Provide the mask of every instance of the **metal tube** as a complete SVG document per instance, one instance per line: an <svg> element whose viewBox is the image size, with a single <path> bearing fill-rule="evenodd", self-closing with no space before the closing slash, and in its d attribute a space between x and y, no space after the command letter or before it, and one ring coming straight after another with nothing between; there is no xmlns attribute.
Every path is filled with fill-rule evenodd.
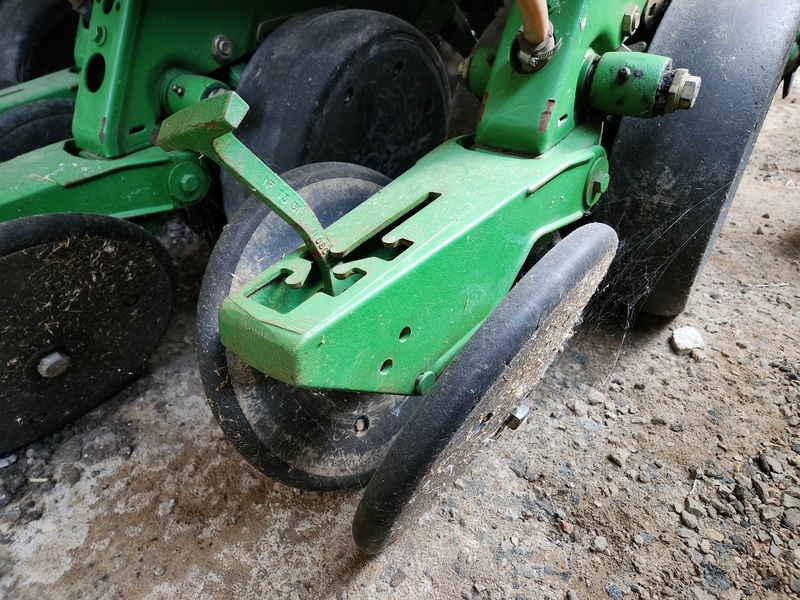
<svg viewBox="0 0 800 600"><path fill-rule="evenodd" d="M517 0L517 4L521 14L524 39L532 45L538 45L545 41L548 37L550 24L548 14L547 0Z"/></svg>

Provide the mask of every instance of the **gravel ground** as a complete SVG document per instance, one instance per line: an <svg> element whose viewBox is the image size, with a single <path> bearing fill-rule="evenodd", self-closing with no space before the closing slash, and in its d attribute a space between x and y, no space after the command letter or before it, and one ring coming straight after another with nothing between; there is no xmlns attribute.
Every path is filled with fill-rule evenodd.
<svg viewBox="0 0 800 600"><path fill-rule="evenodd" d="M800 594L800 287L800 93L776 100L715 251L685 313L673 321L624 332L600 318L587 320L531 397L535 410L520 428L480 454L469 469L408 534L378 556L362 557L351 544L349 527L360 491L322 494L300 492L267 479L244 462L222 436L205 403L194 356L194 304L208 248L173 222L164 233L181 271L181 299L171 328L151 361L151 371L107 403L59 433L0 459L0 595L9 598L419 598L657 598L784 598ZM694 349L679 354L671 340L688 329Z"/></svg>

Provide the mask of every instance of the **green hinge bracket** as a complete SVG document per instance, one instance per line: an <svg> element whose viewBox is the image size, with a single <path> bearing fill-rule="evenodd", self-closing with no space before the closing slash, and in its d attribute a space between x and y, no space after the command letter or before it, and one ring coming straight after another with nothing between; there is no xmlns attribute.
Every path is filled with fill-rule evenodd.
<svg viewBox="0 0 800 600"><path fill-rule="evenodd" d="M235 174L258 198L294 227L305 244L241 287L224 302L219 313L221 342L253 367L286 383L308 387L408 394L423 393L507 293L534 245L548 234L582 217L607 186L607 160L599 141L599 126L588 125L578 128L557 147L535 159L472 148L472 138L453 139L427 155L417 165L323 231L309 206L233 136L232 131L246 113L246 104L231 92L206 100L163 121L158 143L168 149L193 148Z"/></svg>

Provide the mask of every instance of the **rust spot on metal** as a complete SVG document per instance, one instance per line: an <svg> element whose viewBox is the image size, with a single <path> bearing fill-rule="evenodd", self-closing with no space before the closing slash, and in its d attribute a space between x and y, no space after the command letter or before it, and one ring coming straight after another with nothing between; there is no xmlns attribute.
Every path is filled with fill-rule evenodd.
<svg viewBox="0 0 800 600"><path fill-rule="evenodd" d="M547 106L544 112L541 114L539 122L538 132L543 135L546 131L549 125L552 115L552 110L556 103L556 100L552 98L547 100Z"/></svg>
<svg viewBox="0 0 800 600"><path fill-rule="evenodd" d="M480 123L481 120L486 106L486 102L488 98L488 93L484 93L483 98L482 98L479 110L477 117L476 123Z"/></svg>
<svg viewBox="0 0 800 600"><path fill-rule="evenodd" d="M107 121L107 117L103 117L101 123L101 127L98 138L100 142L100 143L104 143L106 136L104 129L105 131L105 126Z"/></svg>

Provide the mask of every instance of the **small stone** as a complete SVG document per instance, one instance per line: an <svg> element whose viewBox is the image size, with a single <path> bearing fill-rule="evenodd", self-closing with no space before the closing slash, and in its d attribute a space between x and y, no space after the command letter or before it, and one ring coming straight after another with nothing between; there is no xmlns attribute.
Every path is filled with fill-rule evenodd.
<svg viewBox="0 0 800 600"><path fill-rule="evenodd" d="M65 467L62 473L61 481L71 486L75 484L80 480L81 476L81 471L75 465L70 465Z"/></svg>
<svg viewBox="0 0 800 600"><path fill-rule="evenodd" d="M688 528L693 530L697 529L698 525L698 520L696 516L684 510L681 514L681 520L684 525Z"/></svg>
<svg viewBox="0 0 800 600"><path fill-rule="evenodd" d="M707 528L702 530L702 535L716 542L721 543L724 539L724 535L717 530L712 528Z"/></svg>
<svg viewBox="0 0 800 600"><path fill-rule="evenodd" d="M800 509L796 509L790 508L785 511L782 521L785 526L789 529L793 531L797 531L800 527Z"/></svg>
<svg viewBox="0 0 800 600"><path fill-rule="evenodd" d="M163 567L159 567L155 569L154 568L153 574L157 577L163 576L167 570Z"/></svg>
<svg viewBox="0 0 800 600"><path fill-rule="evenodd" d="M17 462L19 455L13 454L0 459L0 469L5 468Z"/></svg>
<svg viewBox="0 0 800 600"><path fill-rule="evenodd" d="M686 511L698 517L703 517L707 516L707 512L705 508L701 503L696 500L692 498L687 498L685 503Z"/></svg>
<svg viewBox="0 0 800 600"><path fill-rule="evenodd" d="M695 349L704 349L705 345L701 335L694 327L682 327L674 330L671 339L671 343L677 354L682 355L688 354Z"/></svg>
<svg viewBox="0 0 800 600"><path fill-rule="evenodd" d="M756 228L755 234L759 235L763 235L764 234L764 230L760 226Z"/></svg>
<svg viewBox="0 0 800 600"><path fill-rule="evenodd" d="M783 498L783 506L787 508L800 508L800 499L796 498L796 497L785 494Z"/></svg>
<svg viewBox="0 0 800 600"><path fill-rule="evenodd" d="M567 521L562 520L561 522L560 520L560 526L563 532L567 534L567 535L571 535L574 531L574 524L571 523Z"/></svg>
<svg viewBox="0 0 800 600"><path fill-rule="evenodd" d="M580 418L584 418L588 416L588 405L580 400L575 400L568 403L567 406L576 416Z"/></svg>
<svg viewBox="0 0 800 600"><path fill-rule="evenodd" d="M566 599L569 600L579 600L579 598L576 592L572 590L568 590L567 592Z"/></svg>
<svg viewBox="0 0 800 600"><path fill-rule="evenodd" d="M783 468L779 461L773 457L770 456L763 452L759 457L759 464L765 473L783 473Z"/></svg>
<svg viewBox="0 0 800 600"><path fill-rule="evenodd" d="M770 489L765 483L757 479L753 479L753 488L756 492L756 494L763 503L770 503L771 499Z"/></svg>
<svg viewBox="0 0 800 600"><path fill-rule="evenodd" d="M796 594L800 595L800 579L795 578L791 578L789 582L789 586L792 592Z"/></svg>
<svg viewBox="0 0 800 600"><path fill-rule="evenodd" d="M685 426L683 423L677 422L678 423L673 423L669 425L669 429L674 432L682 432L685 430Z"/></svg>
<svg viewBox="0 0 800 600"><path fill-rule="evenodd" d="M780 556L781 552L780 548L779 548L773 541L770 546L769 552L773 557L777 558Z"/></svg>
<svg viewBox="0 0 800 600"><path fill-rule="evenodd" d="M392 588L398 587L402 582L406 580L407 576L406 572L402 569L398 569L391 577L389 583Z"/></svg>
<svg viewBox="0 0 800 600"><path fill-rule="evenodd" d="M611 582L611 583L607 584L605 589L607 593L612 600L622 600L622 595L623 597L622 591L619 585L615 583Z"/></svg>
<svg viewBox="0 0 800 600"><path fill-rule="evenodd" d="M608 549L608 544L607 539L603 536L597 536L593 541L592 547L595 552L604 552Z"/></svg>
<svg viewBox="0 0 800 600"><path fill-rule="evenodd" d="M381 581L376 584L375 588L377 592L382 593L386 593L391 591L391 588L389 584L385 582Z"/></svg>
<svg viewBox="0 0 800 600"><path fill-rule="evenodd" d="M777 518L781 515L781 508L774 506L769 505L761 508L761 516L762 520L766 521L771 520Z"/></svg>
<svg viewBox="0 0 800 600"><path fill-rule="evenodd" d="M532 579L535 577L535 573L532 567L529 563L525 563L525 564L517 566L517 572L521 575L527 579Z"/></svg>
<svg viewBox="0 0 800 600"><path fill-rule="evenodd" d="M700 541L699 547L702 552L706 554L710 553L711 548L709 540L705 539L704 539Z"/></svg>
<svg viewBox="0 0 800 600"><path fill-rule="evenodd" d="M690 353L691 358L697 362L704 362L707 360L707 356L703 350L697 349L693 349Z"/></svg>
<svg viewBox="0 0 800 600"><path fill-rule="evenodd" d="M608 458L619 467L624 467L627 460L630 457L631 453L623 448L615 448L608 456Z"/></svg>
<svg viewBox="0 0 800 600"><path fill-rule="evenodd" d="M683 504L679 502L674 502L672 506L674 512L680 515L683 512L684 508Z"/></svg>
<svg viewBox="0 0 800 600"><path fill-rule="evenodd" d="M638 481L641 483L646 484L651 482L651 480L649 476L644 472L640 472L638 476Z"/></svg>

